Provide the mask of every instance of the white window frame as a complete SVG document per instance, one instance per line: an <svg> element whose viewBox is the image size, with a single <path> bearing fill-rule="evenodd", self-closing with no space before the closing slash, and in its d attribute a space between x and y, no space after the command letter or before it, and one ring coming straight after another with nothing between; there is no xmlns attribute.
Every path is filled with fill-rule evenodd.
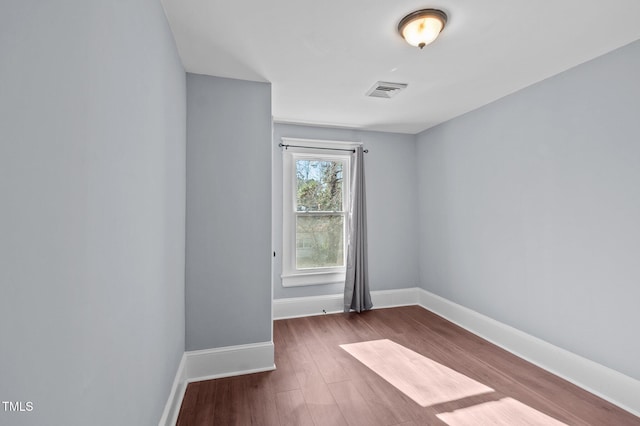
<svg viewBox="0 0 640 426"><path fill-rule="evenodd" d="M345 231L344 244L345 266L347 249L346 234L346 226L348 218L349 205L351 160L353 154L348 151L339 151L330 149L349 150L354 149L361 144L354 142L347 142L282 138L283 145L295 145L307 147L318 147L324 149L302 148L289 147L283 150L283 231L282 287L290 287L339 283L344 282L346 266L296 269L296 218L299 213L295 212L297 179L295 163L297 159L339 160L344 161L343 178L343 204Z"/></svg>

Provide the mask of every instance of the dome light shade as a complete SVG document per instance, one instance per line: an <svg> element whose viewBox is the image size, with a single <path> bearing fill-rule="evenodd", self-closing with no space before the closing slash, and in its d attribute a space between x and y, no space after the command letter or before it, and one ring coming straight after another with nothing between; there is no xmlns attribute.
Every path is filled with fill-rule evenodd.
<svg viewBox="0 0 640 426"><path fill-rule="evenodd" d="M398 32L410 45L421 48L433 42L444 28L447 21L447 16L443 11L435 9L422 9L409 14L402 19L398 26Z"/></svg>

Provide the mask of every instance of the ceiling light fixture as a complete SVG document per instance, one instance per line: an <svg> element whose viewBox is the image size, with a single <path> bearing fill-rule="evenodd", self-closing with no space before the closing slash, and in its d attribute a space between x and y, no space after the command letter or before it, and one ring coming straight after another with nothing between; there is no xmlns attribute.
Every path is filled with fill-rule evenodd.
<svg viewBox="0 0 640 426"><path fill-rule="evenodd" d="M447 21L447 16L443 11L436 9L423 9L411 13L404 17L400 22L398 26L398 32L410 45L422 48L435 40L443 29Z"/></svg>

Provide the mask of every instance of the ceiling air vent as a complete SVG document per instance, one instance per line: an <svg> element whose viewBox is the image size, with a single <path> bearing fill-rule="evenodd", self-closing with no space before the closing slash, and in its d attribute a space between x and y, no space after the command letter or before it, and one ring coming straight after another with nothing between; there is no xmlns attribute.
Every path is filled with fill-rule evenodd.
<svg viewBox="0 0 640 426"><path fill-rule="evenodd" d="M372 88L367 91L366 96L372 97L385 98L390 98L399 92L407 87L407 84L399 83L385 82L380 81L374 84Z"/></svg>

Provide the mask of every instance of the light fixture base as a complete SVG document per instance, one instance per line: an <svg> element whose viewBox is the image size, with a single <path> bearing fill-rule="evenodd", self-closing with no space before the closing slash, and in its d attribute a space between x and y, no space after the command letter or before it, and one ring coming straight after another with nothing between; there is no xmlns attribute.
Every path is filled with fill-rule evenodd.
<svg viewBox="0 0 640 426"><path fill-rule="evenodd" d="M447 22L448 18L447 14L443 11L438 9L421 9L407 15L398 23L398 31L403 38L411 45L422 49L427 45L433 42L444 28Z"/></svg>

